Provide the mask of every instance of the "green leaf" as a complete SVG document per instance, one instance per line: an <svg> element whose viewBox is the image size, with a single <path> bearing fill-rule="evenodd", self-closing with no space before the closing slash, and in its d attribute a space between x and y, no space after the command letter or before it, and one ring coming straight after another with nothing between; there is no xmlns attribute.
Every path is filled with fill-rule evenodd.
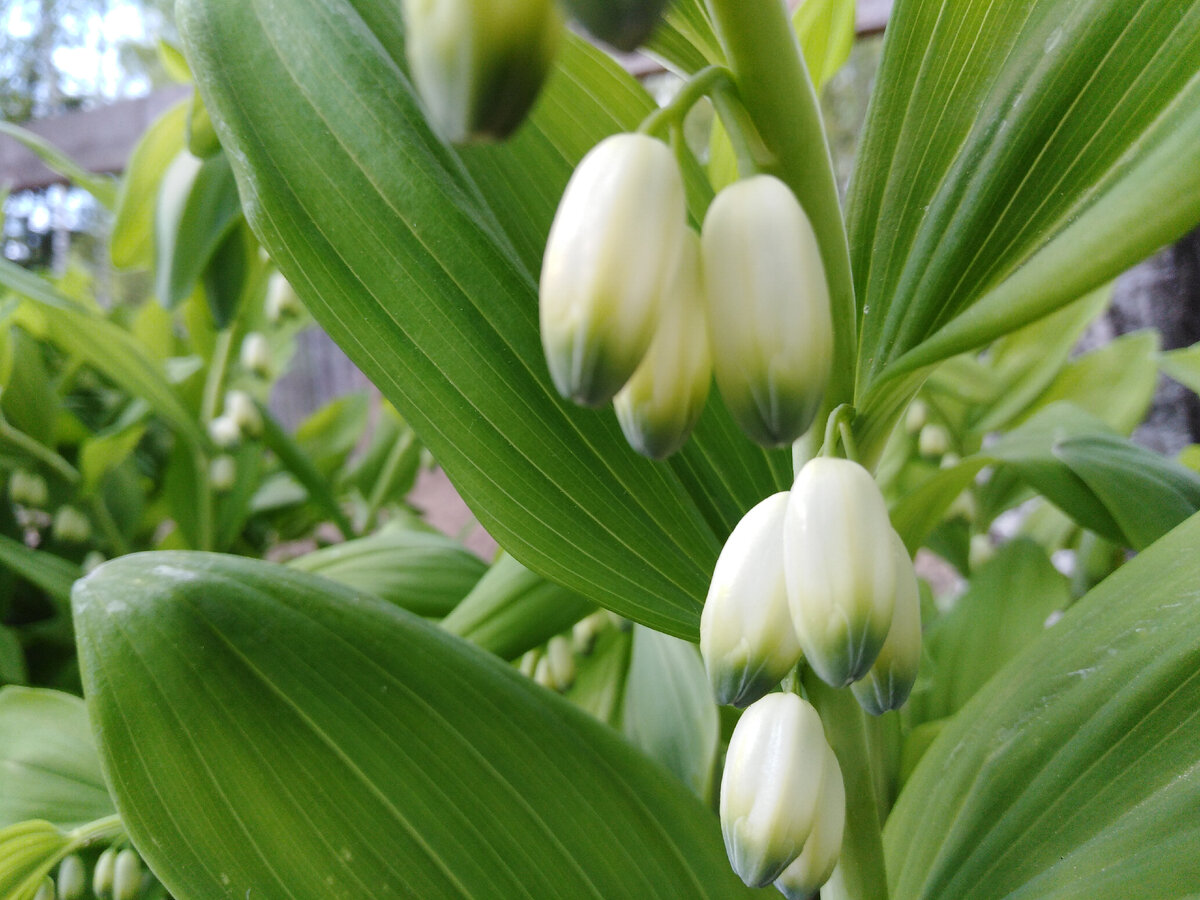
<svg viewBox="0 0 1200 900"><path fill-rule="evenodd" d="M1200 518L1195 516L1101 584L999 672L945 728L915 770L886 825L885 839L892 896L899 898L1013 898L1115 900L1130 897L1192 897L1200 883L1200 822L1195 815L1200 795L1200 594L1200 559L1194 551L1200 538Z"/></svg>
<svg viewBox="0 0 1200 900"><path fill-rule="evenodd" d="M30 819L46 820L66 830L114 814L114 806L104 782L83 701L76 697L55 691L10 686L0 689L0 829Z"/></svg>
<svg viewBox="0 0 1200 900"><path fill-rule="evenodd" d="M4 535L0 535L0 564L18 574L47 593L65 607L69 603L72 586L81 573L79 566L45 551L36 550Z"/></svg>
<svg viewBox="0 0 1200 900"><path fill-rule="evenodd" d="M12 358L10 372L0 395L0 411L11 425L43 445L52 448L56 446L56 430L58 407L58 397L45 358L45 348L22 328L10 329Z"/></svg>
<svg viewBox="0 0 1200 900"><path fill-rule="evenodd" d="M587 599L528 570L507 554L501 556L456 608L443 621L442 626L450 633L466 639L506 660L512 660L569 628L596 608Z"/></svg>
<svg viewBox="0 0 1200 900"><path fill-rule="evenodd" d="M240 900L247 894L306 898L481 897L749 897L728 867L714 814L616 735L493 657L400 609L286 567L208 554L156 553L123 557L98 569L75 591L75 609L89 709L107 777L130 836L172 895Z"/></svg>
<svg viewBox="0 0 1200 900"><path fill-rule="evenodd" d="M803 0L791 18L801 45L802 53L815 89L818 93L850 56L856 34L856 0Z"/></svg>
<svg viewBox="0 0 1200 900"><path fill-rule="evenodd" d="M1190 229L1200 218L1200 1L1150 0L1132 5L1124 0L909 0L898 3L888 28L885 49L849 203L849 227L862 332L859 372L859 409L887 411L904 384L883 385L952 355L980 346L1073 301Z"/></svg>
<svg viewBox="0 0 1200 900"><path fill-rule="evenodd" d="M297 570L323 576L359 591L371 594L419 615L439 618L446 615L468 595L487 570L487 566L459 543L441 534L404 527L389 527L377 534L328 547L291 560L288 564Z"/></svg>
<svg viewBox="0 0 1200 900"><path fill-rule="evenodd" d="M23 684L28 681L29 675L25 658L24 650L14 629L0 625L0 685L9 684Z"/></svg>
<svg viewBox="0 0 1200 900"><path fill-rule="evenodd" d="M789 454L764 454L744 440L718 402L712 404L688 450L666 466L641 460L628 448L611 413L580 410L559 399L546 372L537 324L536 265L540 238L579 154L612 130L634 128L654 104L612 61L572 40L533 117L515 143L457 155L430 134L401 70L400 11L394 4L302 1L286 9L261 0L185 1L178 10L199 85L250 204L250 224L317 319L383 392L436 457L489 533L525 566L598 602L663 631L694 638L708 578L723 539L746 508L790 481Z"/></svg>
<svg viewBox="0 0 1200 900"><path fill-rule="evenodd" d="M1200 393L1200 343L1187 348L1168 352L1160 356L1160 366L1165 373L1195 393Z"/></svg>
<svg viewBox="0 0 1200 900"><path fill-rule="evenodd" d="M670 771L699 797L706 800L711 796L720 732L718 712L704 667L695 645L640 626L634 626L631 662L625 688L624 713L624 732L634 744Z"/></svg>
<svg viewBox="0 0 1200 900"><path fill-rule="evenodd" d="M927 655L922 674L922 688L915 692L905 713L915 722L933 721L953 715L1006 663L1044 631L1052 614L1065 609L1072 600L1069 581L1054 568L1043 549L1031 541L1021 538L1001 546L995 557L973 574L967 590L948 613L937 619L925 632Z"/></svg>
<svg viewBox="0 0 1200 900"><path fill-rule="evenodd" d="M111 176L89 172L68 157L43 138L21 127L6 121L0 121L0 133L11 137L39 157L46 166L90 193L100 204L108 209L113 209L116 198L116 184Z"/></svg>
<svg viewBox="0 0 1200 900"><path fill-rule="evenodd" d="M169 109L154 122L138 142L128 163L119 187L110 242L110 251L113 264L119 268L149 268L154 262L154 242L152 230L156 200L161 182L170 164L183 149L187 101L181 101Z"/></svg>
<svg viewBox="0 0 1200 900"><path fill-rule="evenodd" d="M84 441L80 448L80 470L83 477L84 490L90 492L97 489L106 475L127 459L137 446L146 432L145 424L134 424L110 432L99 434Z"/></svg>
<svg viewBox="0 0 1200 900"><path fill-rule="evenodd" d="M566 698L597 720L617 729L623 728L623 707L632 651L632 630L625 628L609 628L600 635L591 655L578 662L575 681L565 694Z"/></svg>

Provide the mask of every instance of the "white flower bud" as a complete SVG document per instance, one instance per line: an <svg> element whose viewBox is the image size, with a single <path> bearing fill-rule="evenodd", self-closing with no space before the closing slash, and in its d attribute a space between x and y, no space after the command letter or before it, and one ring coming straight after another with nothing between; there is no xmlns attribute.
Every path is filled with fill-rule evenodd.
<svg viewBox="0 0 1200 900"><path fill-rule="evenodd" d="M90 538L92 531L89 519L76 508L69 506L64 506L59 508L54 517L52 524L52 532L55 538L61 541L69 543L84 543Z"/></svg>
<svg viewBox="0 0 1200 900"><path fill-rule="evenodd" d="M912 561L899 535L892 531L892 545L896 568L896 591L893 617L887 637L871 669L863 679L854 683L851 688L863 709L873 715L881 715L885 712L898 709L905 703L916 680L920 662L922 635L920 615L920 592Z"/></svg>
<svg viewBox="0 0 1200 900"><path fill-rule="evenodd" d="M208 426L208 431L210 438L217 447L224 448L229 448L237 444L241 437L241 430L232 417L227 414L213 419Z"/></svg>
<svg viewBox="0 0 1200 900"><path fill-rule="evenodd" d="M791 693L775 693L758 700L743 713L730 740L721 788L720 817L725 845L732 867L747 885L758 888L771 883L800 855L816 821L829 749L817 711L806 701Z"/></svg>
<svg viewBox="0 0 1200 900"><path fill-rule="evenodd" d="M82 900L86 889L86 873L84 865L79 855L72 854L64 859L59 867L57 879L57 889L60 900Z"/></svg>
<svg viewBox="0 0 1200 900"><path fill-rule="evenodd" d="M572 647L575 653L582 655L587 655L591 653L599 636L610 624L606 611L600 610L586 617L575 624L572 629Z"/></svg>
<svg viewBox="0 0 1200 900"><path fill-rule="evenodd" d="M928 421L928 407L926 403L919 399L914 399L908 408L905 418L905 429L908 434L913 435L918 434L924 428Z"/></svg>
<svg viewBox="0 0 1200 900"><path fill-rule="evenodd" d="M614 406L622 430L631 446L640 453L653 459L663 459L684 446L703 411L712 380L712 367L700 269L698 237L689 228L673 286L664 298L661 318L646 355L630 380L615 397Z"/></svg>
<svg viewBox="0 0 1200 900"><path fill-rule="evenodd" d="M928 457L940 457L950 449L950 436L944 427L933 424L928 424L920 429L918 440L918 451L921 456Z"/></svg>
<svg viewBox="0 0 1200 900"><path fill-rule="evenodd" d="M570 640L564 636L560 635L550 639L547 645L546 656L550 670L550 676L557 690L564 691L574 682L576 673L575 658Z"/></svg>
<svg viewBox="0 0 1200 900"><path fill-rule="evenodd" d="M298 316L302 313L302 306L292 286L282 274L276 272L270 277L265 302L265 312L268 320L273 324L277 324L287 318Z"/></svg>
<svg viewBox="0 0 1200 900"><path fill-rule="evenodd" d="M682 178L671 150L663 142L641 134L621 134L603 140L581 161L568 184L551 229L543 261L540 283L540 316L542 341L551 375L560 394L588 407L607 403L631 377L645 355L657 327L663 295L672 287L687 233L685 196Z"/></svg>
<svg viewBox="0 0 1200 900"><path fill-rule="evenodd" d="M844 783L838 762L832 748L827 747L820 799L812 831L800 855L775 881L775 886L790 900L809 900L830 878L840 857L846 817L846 803Z"/></svg>
<svg viewBox="0 0 1200 900"><path fill-rule="evenodd" d="M411 75L433 127L448 141L460 142L476 138L505 138L523 122L534 103L563 38L563 22L554 0L404 0L403 6L407 29L406 46Z"/></svg>
<svg viewBox="0 0 1200 900"><path fill-rule="evenodd" d="M261 434L263 425L261 415L257 405L247 392L239 390L231 390L226 394L224 415L231 419L236 425L240 434L255 437Z"/></svg>
<svg viewBox="0 0 1200 900"><path fill-rule="evenodd" d="M717 702L743 707L760 698L780 682L802 657L789 608L784 563L784 520L789 500L788 492L781 492L760 502L746 514L731 533L717 561L702 614L700 648Z"/></svg>
<svg viewBox="0 0 1200 900"><path fill-rule="evenodd" d="M806 659L818 676L834 687L843 687L864 676L873 664L887 636L892 619L897 580L890 521L884 499L870 473L858 464L844 459L815 458L803 466L793 486L785 520L785 566L790 607L799 642Z"/></svg>
<svg viewBox="0 0 1200 900"><path fill-rule="evenodd" d="M972 574L995 557L995 548L989 534L983 533L974 535L970 539L968 557L969 568Z"/></svg>
<svg viewBox="0 0 1200 900"><path fill-rule="evenodd" d="M273 367L273 357L267 338L262 334L255 331L246 335L242 343L240 351L240 362L243 368L259 377L266 378L270 377Z"/></svg>
<svg viewBox="0 0 1200 900"><path fill-rule="evenodd" d="M710 207L703 226L702 247L713 357L718 386L733 416L748 435L761 444L771 446L791 443L808 430L821 404L832 366L833 340L829 293L819 247L810 221L789 188L777 178L764 175L737 182L721 192Z"/></svg>
<svg viewBox="0 0 1200 900"><path fill-rule="evenodd" d="M140 858L136 852L129 848L125 848L117 855L114 866L113 887L113 900L137 900L140 893L142 870Z"/></svg>
<svg viewBox="0 0 1200 900"><path fill-rule="evenodd" d="M50 498L47 483L41 475L18 468L12 475L9 484L9 494L12 501L19 505L34 509L44 508Z"/></svg>
<svg viewBox="0 0 1200 900"><path fill-rule="evenodd" d="M93 891L97 898L111 898L112 894L116 852L111 847L102 852L98 858L93 870L93 877L92 881Z"/></svg>
<svg viewBox="0 0 1200 900"><path fill-rule="evenodd" d="M236 484L237 474L236 460L228 454L223 454L214 458L209 465L209 483L213 491L220 493L228 492Z"/></svg>

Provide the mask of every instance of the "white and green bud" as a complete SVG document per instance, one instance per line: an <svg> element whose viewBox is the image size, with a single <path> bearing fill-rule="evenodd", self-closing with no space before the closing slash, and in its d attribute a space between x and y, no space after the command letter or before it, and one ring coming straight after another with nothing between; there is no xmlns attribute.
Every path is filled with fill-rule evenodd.
<svg viewBox="0 0 1200 900"><path fill-rule="evenodd" d="M522 675L533 680L535 676L537 665L542 655L540 649L533 649L522 655L518 663L518 669Z"/></svg>
<svg viewBox="0 0 1200 900"><path fill-rule="evenodd" d="M810 221L789 188L774 176L761 175L733 184L721 192L710 207L703 226L702 251L714 364L718 386L734 418L750 437L766 446L788 445L808 430L821 404L830 374L834 349L829 293L819 247Z"/></svg>
<svg viewBox="0 0 1200 900"><path fill-rule="evenodd" d="M601 610L586 617L575 624L572 629L572 647L575 653L582 655L587 655L591 653L601 633L607 629L611 623L605 611Z"/></svg>
<svg viewBox="0 0 1200 900"><path fill-rule="evenodd" d="M659 460L671 455L684 445L703 412L712 380L712 365L700 267L699 238L689 228L674 284L664 297L659 324L645 356L630 380L614 398L615 411L625 437L633 448L647 457Z"/></svg>
<svg viewBox="0 0 1200 900"><path fill-rule="evenodd" d="M777 889L790 900L810 900L830 878L840 857L846 817L846 800L844 783L840 768L832 748L827 747L818 810L811 833L799 857L789 865L774 883Z"/></svg>
<svg viewBox="0 0 1200 900"><path fill-rule="evenodd" d="M92 887L94 895L101 900L108 900L112 898L115 863L117 854L114 849L108 848L100 854L93 870L92 881Z"/></svg>
<svg viewBox="0 0 1200 900"><path fill-rule="evenodd" d="M128 847L118 853L114 864L113 887L113 900L135 900L139 897L142 879L142 866L140 858L136 852Z"/></svg>
<svg viewBox="0 0 1200 900"><path fill-rule="evenodd" d="M621 51L631 52L640 46L648 39L660 20L668 0L563 0L564 4L574 19L582 25L591 35Z"/></svg>
<svg viewBox="0 0 1200 900"><path fill-rule="evenodd" d="M995 547L989 534L982 533L971 536L969 544L968 559L970 572L974 573L992 559L995 555Z"/></svg>
<svg viewBox="0 0 1200 900"><path fill-rule="evenodd" d="M56 888L52 879L47 875L43 880L36 893L32 900L56 900Z"/></svg>
<svg viewBox="0 0 1200 900"><path fill-rule="evenodd" d="M265 311L268 321L275 325L286 319L299 316L303 308L299 299L291 285L283 275L277 272L270 277L265 301Z"/></svg>
<svg viewBox="0 0 1200 900"><path fill-rule="evenodd" d="M12 502L25 507L35 509L44 508L50 498L47 483L43 477L35 473L22 469L18 469L11 475L9 483L9 494Z"/></svg>
<svg viewBox="0 0 1200 900"><path fill-rule="evenodd" d="M226 394L224 415L230 418L236 425L240 435L255 437L261 434L263 426L262 416L257 405L250 395L244 391L238 390L231 390Z"/></svg>
<svg viewBox="0 0 1200 900"><path fill-rule="evenodd" d="M806 660L821 679L835 687L843 687L863 677L870 669L887 637L893 614L897 577L892 541L892 529L883 495L868 471L856 463L843 459L815 458L802 467L791 490L784 529L787 588L792 617Z"/></svg>
<svg viewBox="0 0 1200 900"><path fill-rule="evenodd" d="M85 543L91 536L92 530L90 521L84 513L71 506L64 506L59 508L53 519L52 526L52 534L57 540L68 543Z"/></svg>
<svg viewBox="0 0 1200 900"><path fill-rule="evenodd" d="M909 406L905 416L905 431L911 435L916 435L927 425L929 417L927 404L923 400L914 399Z"/></svg>
<svg viewBox="0 0 1200 900"><path fill-rule="evenodd" d="M920 615L920 592L912 561L900 537L893 531L892 551L896 567L896 588L894 612L888 635L870 671L850 688L864 710L875 716L900 708L906 701L916 680L921 656L922 633Z"/></svg>
<svg viewBox="0 0 1200 900"><path fill-rule="evenodd" d="M562 17L554 0L404 0L403 7L406 23L406 47L411 75L434 129L452 143L484 138L504 139L523 122L535 102L565 34Z"/></svg>
<svg viewBox="0 0 1200 900"><path fill-rule="evenodd" d="M83 861L78 855L73 854L66 857L59 866L57 877L57 890L60 900L82 900L86 890L86 872Z"/></svg>
<svg viewBox="0 0 1200 900"><path fill-rule="evenodd" d="M942 457L950 448L950 435L944 427L934 424L928 424L920 429L918 440L918 453L924 457Z"/></svg>
<svg viewBox="0 0 1200 900"><path fill-rule="evenodd" d="M771 693L747 708L733 731L726 758L720 796L720 817L725 846L733 869L748 886L762 887L772 883L799 857L811 835L818 815L829 750L818 713L807 701L791 693Z"/></svg>
<svg viewBox="0 0 1200 900"><path fill-rule="evenodd" d="M702 614L700 649L718 703L744 707L760 698L778 684L801 659L801 651L790 614L784 565L784 522L789 500L788 492L781 492L760 502L746 514L731 533L717 561Z"/></svg>
<svg viewBox="0 0 1200 900"><path fill-rule="evenodd" d="M236 482L237 476L237 468L235 459L226 453L214 458L209 465L209 483L212 490L218 493L225 493L232 489Z"/></svg>
<svg viewBox="0 0 1200 900"><path fill-rule="evenodd" d="M557 690L564 691L570 687L575 680L576 670L574 651L570 640L561 634L550 639L547 645L546 654L546 659L550 668L550 676Z"/></svg>
<svg viewBox="0 0 1200 900"><path fill-rule="evenodd" d="M621 134L604 139L581 161L568 184L551 228L543 262L540 283L541 337L552 379L561 395L583 405L597 407L609 402L633 375L648 350L659 321L664 296L673 288L688 231L683 180L674 157L667 145L643 134Z"/></svg>
<svg viewBox="0 0 1200 900"><path fill-rule="evenodd" d="M262 378L269 378L273 368L273 358L268 339L260 332L250 332L243 340L240 351L240 363L244 369Z"/></svg>
<svg viewBox="0 0 1200 900"><path fill-rule="evenodd" d="M208 428L209 437L217 447L225 449L235 446L241 440L241 430L235 420L230 415L226 414L217 417L210 421Z"/></svg>

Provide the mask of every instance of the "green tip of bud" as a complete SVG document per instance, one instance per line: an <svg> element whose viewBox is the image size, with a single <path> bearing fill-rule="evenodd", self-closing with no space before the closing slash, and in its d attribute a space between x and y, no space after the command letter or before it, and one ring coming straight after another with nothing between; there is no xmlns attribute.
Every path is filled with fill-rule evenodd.
<svg viewBox="0 0 1200 900"><path fill-rule="evenodd" d="M832 876L840 856L844 832L846 813L844 781L835 755L830 747L823 767L821 794L813 829L800 855L775 881L776 888L790 900L810 900Z"/></svg>
<svg viewBox="0 0 1200 900"><path fill-rule="evenodd" d="M115 863L117 854L115 850L110 848L103 851L98 858L93 871L92 887L94 895L101 900L109 900L112 896Z"/></svg>
<svg viewBox="0 0 1200 900"><path fill-rule="evenodd" d="M406 48L412 77L433 126L447 140L458 143L471 140L507 138L524 121L538 96L563 37L563 20L553 0L404 0L407 33Z"/></svg>
<svg viewBox="0 0 1200 900"><path fill-rule="evenodd" d="M626 52L631 52L640 46L649 38L661 19L668 0L563 0L564 5L574 19L580 23L591 35L617 49Z"/></svg>
<svg viewBox="0 0 1200 900"><path fill-rule="evenodd" d="M59 867L57 882L58 897L62 900L82 900L86 890L86 871L82 859L77 855L72 854L64 859Z"/></svg>

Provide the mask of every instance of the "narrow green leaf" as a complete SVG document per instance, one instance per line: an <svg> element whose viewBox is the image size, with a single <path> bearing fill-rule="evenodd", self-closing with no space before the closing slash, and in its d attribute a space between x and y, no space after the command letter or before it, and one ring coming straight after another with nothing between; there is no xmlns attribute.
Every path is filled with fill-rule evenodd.
<svg viewBox="0 0 1200 900"><path fill-rule="evenodd" d="M406 527L389 527L377 534L324 548L289 561L291 567L336 581L356 590L373 595L422 616L441 618L451 612L471 591L487 570L487 566L458 542L440 534Z"/></svg>
<svg viewBox="0 0 1200 900"><path fill-rule="evenodd" d="M18 541L0 534L0 564L21 576L47 593L65 607L69 604L73 582L82 574L79 566L48 552L33 549Z"/></svg>
<svg viewBox="0 0 1200 900"><path fill-rule="evenodd" d="M793 14L792 21L801 45L801 49L815 90L819 92L848 59L856 37L856 0L803 0Z"/></svg>
<svg viewBox="0 0 1200 900"><path fill-rule="evenodd" d="M1191 347L1166 353L1161 356L1160 361L1161 367L1165 373L1191 390L1196 393L1200 393L1200 343Z"/></svg>
<svg viewBox="0 0 1200 900"><path fill-rule="evenodd" d="M1200 890L1200 821L1195 814L1200 805L1200 583L1200 516L1192 518L1105 581L1001 670L944 729L915 770L886 825L885 840L892 897L957 900L998 898L1120 900L1129 897L1186 897Z"/></svg>
<svg viewBox="0 0 1200 900"><path fill-rule="evenodd" d="M170 164L183 148L187 101L180 101L158 118L140 139L127 165L119 187L110 242L110 251L113 264L119 268L151 267L154 260L154 242L152 233L155 205L160 183Z"/></svg>
<svg viewBox="0 0 1200 900"><path fill-rule="evenodd" d="M306 898L481 897L749 897L728 867L714 814L614 733L475 647L397 608L286 567L208 554L156 553L123 557L96 570L75 592L75 609L89 710L110 786L130 835L172 895L243 900L246 894Z"/></svg>
<svg viewBox="0 0 1200 900"><path fill-rule="evenodd" d="M114 813L114 806L104 782L83 701L76 697L55 691L17 687L0 688L0 828L33 819L47 820L64 829L73 828Z"/></svg>
<svg viewBox="0 0 1200 900"><path fill-rule="evenodd" d="M68 179L91 194L103 206L110 210L114 207L117 191L116 183L111 176L89 172L64 154L43 138L21 127L6 121L0 121L0 134L4 134L19 142L39 157L47 167Z"/></svg>

